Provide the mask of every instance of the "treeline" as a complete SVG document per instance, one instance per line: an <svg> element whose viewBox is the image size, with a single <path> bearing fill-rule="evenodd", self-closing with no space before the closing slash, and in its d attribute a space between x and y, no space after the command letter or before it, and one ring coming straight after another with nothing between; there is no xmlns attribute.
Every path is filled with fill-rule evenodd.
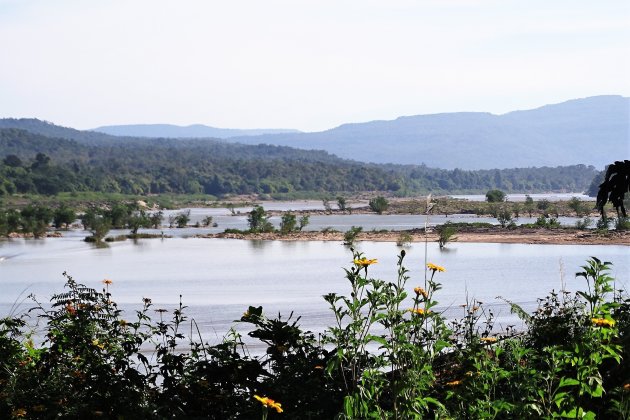
<svg viewBox="0 0 630 420"><path fill-rule="evenodd" d="M490 189L497 189L509 192L565 191L576 192L585 191L598 173L594 166L580 165L553 167L537 167L487 170L463 170L459 169L449 170L430 168L424 165L408 166L386 165L390 170L395 171L405 178L410 180L418 189L429 191L442 191L446 192L457 191L486 191Z"/></svg>
<svg viewBox="0 0 630 420"><path fill-rule="evenodd" d="M560 191L584 191L597 173L593 167L581 165L553 168L531 168L471 171L434 169L423 166L381 165L367 164L341 159L322 151L308 151L278 146L233 144L211 139L157 139L121 138L91 133L83 141L79 131L56 127L67 131L74 139L50 137L15 128L0 129L0 195L23 193L53 195L59 192L76 192L85 191L132 194L159 194L163 193L224 195L229 194L285 194L311 192L320 193L384 191L399 195L427 192L482 192L496 188L510 192Z"/></svg>
<svg viewBox="0 0 630 420"><path fill-rule="evenodd" d="M139 228L160 228L164 217L162 211L148 211L135 203L116 202L97 206L91 206L81 212L76 209L63 205L56 207L51 207L39 204L31 204L21 209L4 209L0 207L0 237L12 234L31 235L37 238L46 235L47 230L51 225L57 229L67 229L74 223L79 221L85 230L90 231L92 235L88 241L100 242L111 229L129 229L131 236L137 235ZM181 212L168 218L169 226L185 227L190 220L189 213ZM212 217L208 216L204 221L206 226L212 222Z"/></svg>

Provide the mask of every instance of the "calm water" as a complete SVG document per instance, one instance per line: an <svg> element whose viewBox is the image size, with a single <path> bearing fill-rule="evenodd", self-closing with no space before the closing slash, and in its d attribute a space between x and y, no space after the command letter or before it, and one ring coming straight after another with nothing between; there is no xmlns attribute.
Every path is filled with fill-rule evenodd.
<svg viewBox="0 0 630 420"><path fill-rule="evenodd" d="M144 296L152 298L156 308L173 308L181 295L189 315L195 318L207 340L218 340L249 305L262 305L270 316L277 313L302 315L302 326L315 331L322 331L332 318L321 296L329 292L348 293L348 287L342 267L349 267L351 252L338 242L294 242L183 238L155 239L114 243L107 248L96 248L75 236L37 240L0 240L0 316L23 311L32 305L24 297L33 292L44 303L52 294L63 290L63 272L67 271L79 282L98 289L102 288L101 279L110 278L114 282L110 289L115 300L128 310L136 306ZM444 287L436 296L448 317L461 316L459 305L465 302L466 296L477 298L494 309L500 325L518 324L504 303L495 297L501 296L519 303L529 310L535 309L537 299L552 289L558 290L564 280L568 290L574 291L585 286L584 281L575 279L574 274L590 255L614 262L613 273L620 287L628 287L630 268L630 255L626 246L491 244L455 243L446 251L440 251L436 244L429 244L429 260L447 268L447 273L437 273ZM393 243L365 242L357 246L367 257L380 259L378 264L370 268L370 273L381 278L395 280L396 259L400 249ZM424 244L415 244L407 249L406 265L410 270L409 290L423 282Z"/></svg>

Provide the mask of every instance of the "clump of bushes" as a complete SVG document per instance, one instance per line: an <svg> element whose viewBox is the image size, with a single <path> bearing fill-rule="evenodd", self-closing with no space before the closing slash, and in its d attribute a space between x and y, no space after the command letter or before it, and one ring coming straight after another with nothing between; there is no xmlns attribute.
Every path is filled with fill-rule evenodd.
<svg viewBox="0 0 630 420"><path fill-rule="evenodd" d="M370 268L379 262L354 252L354 261L345 271L349 293L325 295L335 320L320 339L299 327L299 318L268 318L261 307L249 307L236 323L249 325L248 335L265 345L263 355L251 355L237 330L232 329L220 344L210 345L185 334L196 324L187 319L182 303L175 310L156 309L147 297L135 313L123 313L111 298L112 281L105 279L102 292L83 286L66 274L66 291L52 297L49 309L39 304L30 312L42 319L41 343L35 343L26 316L0 318L0 418L254 418L517 418L627 418L630 408L630 299L621 291L613 291L613 280L609 275L610 264L592 257L577 275L585 280L584 291L552 293L539 301L539 309L531 315L512 303L512 310L525 320L526 331L495 330L492 312L475 299L462 306L462 318L449 321L436 309L442 266L427 263L424 280L414 283L404 265L405 251L401 251L394 280L373 279Z"/></svg>

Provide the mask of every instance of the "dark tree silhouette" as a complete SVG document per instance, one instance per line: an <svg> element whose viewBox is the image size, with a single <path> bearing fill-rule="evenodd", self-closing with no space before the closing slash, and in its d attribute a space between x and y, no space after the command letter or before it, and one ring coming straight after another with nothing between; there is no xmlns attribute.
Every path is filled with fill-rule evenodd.
<svg viewBox="0 0 630 420"><path fill-rule="evenodd" d="M630 160L622 161L617 161L613 164L609 165L604 178L604 182L599 187L599 191L597 195L597 205L598 209L604 218L604 206L609 200L616 209L618 217L628 217L623 202L626 192L630 191Z"/></svg>

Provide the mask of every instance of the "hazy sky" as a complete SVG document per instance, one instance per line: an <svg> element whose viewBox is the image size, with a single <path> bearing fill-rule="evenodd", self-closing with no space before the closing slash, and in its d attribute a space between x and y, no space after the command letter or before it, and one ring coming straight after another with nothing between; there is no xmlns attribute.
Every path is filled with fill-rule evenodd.
<svg viewBox="0 0 630 420"><path fill-rule="evenodd" d="M0 117L34 117L82 129L111 124L145 123L202 124L230 128L294 128L309 131L331 128L342 123L394 118L403 115L458 111L485 111L500 113L604 93L630 96L630 0L378 0L276 0L172 1L150 0L0 0Z"/></svg>

